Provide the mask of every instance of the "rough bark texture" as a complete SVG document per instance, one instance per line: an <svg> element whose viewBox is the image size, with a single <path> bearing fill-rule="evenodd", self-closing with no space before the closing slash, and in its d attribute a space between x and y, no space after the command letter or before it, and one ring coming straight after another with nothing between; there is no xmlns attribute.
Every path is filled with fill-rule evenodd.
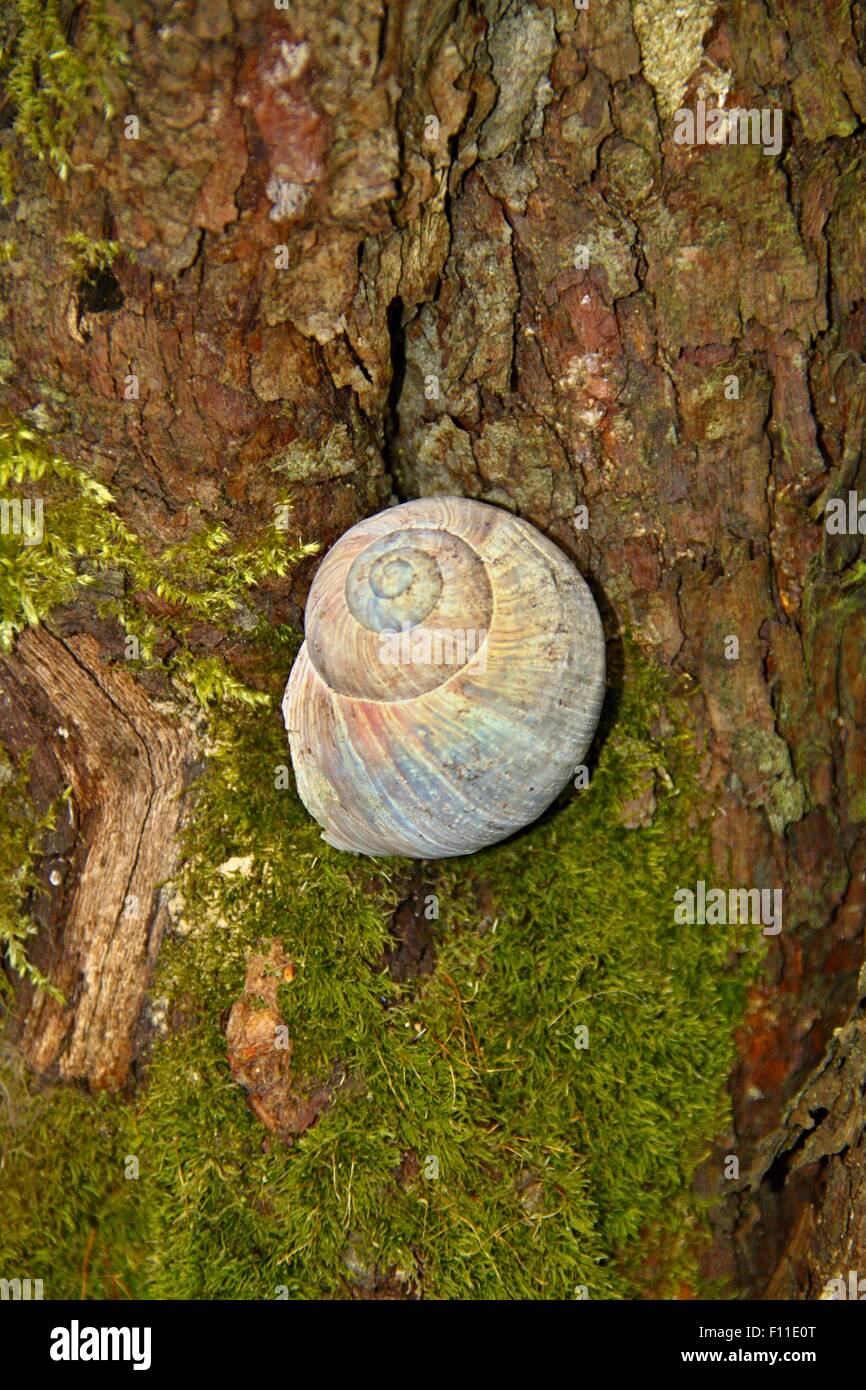
<svg viewBox="0 0 866 1390"><path fill-rule="evenodd" d="M784 889L784 919L743 1031L734 1086L735 1131L720 1148L740 1156L739 1191L727 1201L712 1264L751 1292L814 1297L825 1277L866 1265L865 1196L862 987L866 893L866 592L855 568L862 538L825 534L823 501L865 485L864 420L866 23L862 6L836 2L608 0L470 4L465 0L307 0L282 11L261 0L121 4L130 55L128 109L140 118L140 139L125 140L121 121L84 120L72 155L95 166L62 184L11 146L25 190L13 207L19 258L6 273L4 405L51 429L71 456L92 461L141 530L163 540L181 537L196 512L225 522L236 536L265 521L287 480L295 484L297 533L326 543L390 498L454 491L514 508L558 541L590 579L612 634L628 625L656 658L699 681L718 882ZM121 896L90 913L88 874L109 856L118 813L140 828L116 853L110 883L148 903L169 859L185 758L141 695L102 672L92 639L27 638L8 667L16 698L40 730L79 719L80 753L59 763L81 789L77 884L62 939L57 979L84 979L72 1019L46 1005L25 1026L32 1061L99 1084L121 1080L129 1065L134 1017L158 937L147 911L131 933L118 932ZM711 104L784 110L784 156L769 159L758 146L676 145L673 112L702 96ZM88 308L60 248L71 230L121 241L112 308ZM136 983L122 1024L100 1014L92 962L132 959ZM269 617L295 619L310 570L262 596ZM108 782L100 810L86 782L97 761ZM136 770L114 782L104 766L117 753ZM704 1174L708 1190L724 1190L718 1155ZM140 399L123 399L127 374L139 376ZM158 768L142 755L142 740L161 750ZM739 638L739 660L725 659L727 635Z"/></svg>

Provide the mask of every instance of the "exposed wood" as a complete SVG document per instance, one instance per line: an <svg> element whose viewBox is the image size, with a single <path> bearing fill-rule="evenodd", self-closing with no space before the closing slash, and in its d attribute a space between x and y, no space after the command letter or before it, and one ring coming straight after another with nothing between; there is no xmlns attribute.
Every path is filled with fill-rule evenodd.
<svg viewBox="0 0 866 1390"><path fill-rule="evenodd" d="M181 796L193 748L188 728L155 712L140 686L125 672L103 664L96 639L88 635L60 639L44 628L25 634L0 675L7 698L26 702L36 690L45 698L33 736L50 741L63 778L73 790L69 809L77 827L79 867L61 911L56 952L47 969L50 981L67 996L62 1005L44 993L30 1004L19 1042L27 1062L41 1073L55 1069L63 1079L86 1082L94 1087L120 1088L129 1077L136 1024L167 917L158 887L172 872L177 851L176 833L182 809Z"/></svg>

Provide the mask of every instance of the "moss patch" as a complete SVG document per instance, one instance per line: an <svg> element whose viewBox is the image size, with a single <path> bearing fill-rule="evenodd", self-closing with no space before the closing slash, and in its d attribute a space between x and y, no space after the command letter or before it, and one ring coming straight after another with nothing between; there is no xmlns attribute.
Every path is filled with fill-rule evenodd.
<svg viewBox="0 0 866 1390"><path fill-rule="evenodd" d="M724 1119L723 1085L733 1058L732 1029L742 1010L743 988L730 972L731 934L673 925L673 891L708 873L706 836L693 826L694 765L683 702L666 690L662 675L631 652L619 707L588 789L527 833L469 859L426 865L429 890L438 897L435 973L400 986L379 970L392 910L405 891L409 870L404 861L354 859L325 846L291 790L277 790L288 754L277 715L258 708L214 715L209 761L189 834L178 931L164 946L155 990L171 1029L156 1045L135 1108L115 1113L125 1135L107 1130L96 1171L107 1177L111 1215L148 1249L141 1285L148 1296L182 1298L329 1297L382 1283L435 1298L514 1298L629 1297L641 1293L643 1236L668 1237L659 1291L672 1292L683 1278L693 1283L704 1218L691 1192L692 1172ZM227 1010L242 992L248 951L277 939L296 969L279 994L297 1073L326 1073L338 1059L348 1078L333 1107L288 1150L261 1127L229 1073L223 1027ZM12 1150L4 1182L27 1191L2 1261L75 1295L82 1270L58 1267L39 1232L53 1229L59 1202L69 1230L85 1231L102 1198L95 1179L81 1196L48 1165L22 1170ZM620 807L644 785L648 767L657 770L655 811L649 827L629 831L619 824ZM279 632L270 638L275 678L288 668L290 649ZM137 1155L140 1175L118 1191L125 1154ZM219 872L229 859L253 856L247 873Z"/></svg>
<svg viewBox="0 0 866 1390"><path fill-rule="evenodd" d="M0 744L0 958L8 969L39 987L50 988L44 976L29 960L26 947L36 928L29 909L33 896L40 890L36 868L46 831L54 828L57 806L52 806L42 816L36 813L27 795L28 777L26 761L17 770ZM0 969L0 995L10 989L9 976Z"/></svg>
<svg viewBox="0 0 866 1390"><path fill-rule="evenodd" d="M0 71L4 70L4 84L16 110L14 128L32 154L49 161L61 178L66 179L72 167L70 149L81 121L100 107L106 119L111 117L123 88L118 75L128 60L117 25L109 18L106 0L92 0L83 7L55 0L16 0L3 24L3 45L0 49Z"/></svg>
<svg viewBox="0 0 866 1390"><path fill-rule="evenodd" d="M147 1296L146 1263L151 1236L145 1204L135 1198L135 1182L126 1178L126 1160L134 1131L134 1115L122 1101L105 1095L88 1096L74 1089L57 1089L34 1097L29 1094L12 1057L4 1057L0 1101L0 1183L3 1212L0 1257L4 1278L44 1278L44 1298L134 1298Z"/></svg>
<svg viewBox="0 0 866 1390"><path fill-rule="evenodd" d="M154 551L117 514L112 493L88 472L59 457L44 434L11 421L0 425L0 502L9 518L0 535L0 652L10 650L17 635L105 577L110 594L97 605L103 614L116 618L132 639L136 662L151 663L161 640L170 632L173 646L180 637L180 646L167 666L167 673L185 682L205 706L213 700L237 699L249 703L269 703L269 697L245 689L217 659L197 658L184 640L194 623L205 623L223 633L234 633L245 596L265 578L285 576L299 560L318 551L319 545L289 545L283 520L291 511L290 497L276 502L274 522L242 545L234 545L223 526L201 524L188 540Z"/></svg>

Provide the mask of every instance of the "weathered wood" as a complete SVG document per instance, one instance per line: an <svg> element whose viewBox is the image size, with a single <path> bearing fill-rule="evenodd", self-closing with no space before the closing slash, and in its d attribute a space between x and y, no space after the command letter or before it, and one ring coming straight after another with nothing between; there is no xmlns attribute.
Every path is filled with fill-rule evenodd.
<svg viewBox="0 0 866 1390"><path fill-rule="evenodd" d="M177 849L175 837L181 813L181 795L194 746L189 728L154 711L142 689L127 673L101 662L99 644L88 634L61 639L43 628L24 635L0 676L8 696L27 702L28 691L40 691L45 700L34 736L50 742L62 776L72 790L70 809L77 832L79 868L61 912L59 939L46 973L67 998L63 1005L43 993L30 1003L19 1041L25 1060L40 1073L55 1069L63 1079L87 1082L94 1087L118 1088L127 1080L133 1055L134 1032L167 917L158 887L172 872Z"/></svg>

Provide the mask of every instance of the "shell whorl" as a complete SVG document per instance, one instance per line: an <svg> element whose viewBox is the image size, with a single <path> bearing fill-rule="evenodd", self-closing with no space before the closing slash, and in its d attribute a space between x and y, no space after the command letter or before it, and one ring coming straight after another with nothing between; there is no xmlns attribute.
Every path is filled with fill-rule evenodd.
<svg viewBox="0 0 866 1390"><path fill-rule="evenodd" d="M433 858L467 853L500 839L534 820L562 788L592 740L603 700L605 657L602 624L587 586L565 555L532 526L502 510L466 499L436 497L403 504L357 524L332 547L316 574L306 609L306 638L290 677L283 705L300 796L332 845L368 854L398 854ZM388 643L442 632L472 634L474 641L452 649L449 662L385 660Z"/></svg>
<svg viewBox="0 0 866 1390"><path fill-rule="evenodd" d="M442 572L434 556L419 546L416 538L397 534L396 539L388 538L377 545L370 546L355 559L346 581L345 590L347 602L352 615L367 628L374 631L397 631L405 624L415 625L429 615L440 597L443 585Z"/></svg>
<svg viewBox="0 0 866 1390"><path fill-rule="evenodd" d="M449 514L443 510L441 527L420 524L424 517L407 517L403 525L387 530L375 525L381 518L377 516L347 532L330 551L311 588L306 611L306 643L310 661L330 689L347 696L392 702L415 696L435 688L454 674L454 669L419 663L394 664L383 659L389 649L382 636L422 626L430 632L460 631L487 632L493 609L491 584L470 532L468 538L449 529ZM394 518L400 507L379 515Z"/></svg>

